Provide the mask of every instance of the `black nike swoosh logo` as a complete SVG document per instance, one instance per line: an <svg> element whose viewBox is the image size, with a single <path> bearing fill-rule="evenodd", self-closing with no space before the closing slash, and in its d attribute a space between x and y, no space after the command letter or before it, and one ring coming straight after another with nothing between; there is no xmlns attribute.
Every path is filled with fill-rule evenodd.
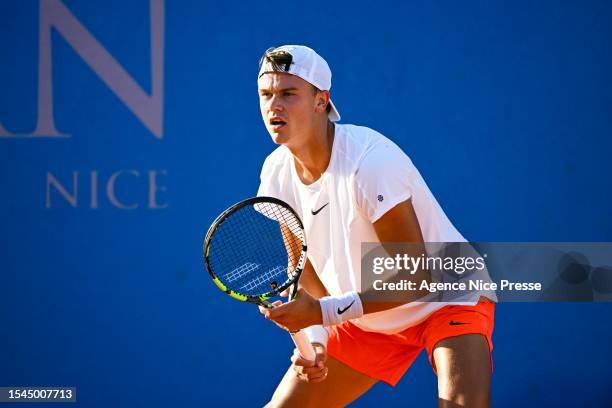
<svg viewBox="0 0 612 408"><path fill-rule="evenodd" d="M452 325L464 325L469 324L471 323L461 322L456 322L452 320L451 320L449 324Z"/></svg>
<svg viewBox="0 0 612 408"><path fill-rule="evenodd" d="M354 303L355 301L354 299L348 306L343 309L338 308L337 311L338 314L340 315L347 311Z"/></svg>
<svg viewBox="0 0 612 408"><path fill-rule="evenodd" d="M312 215L316 215L324 208L330 203L328 202L317 210L315 211L316 210L311 210Z"/></svg>

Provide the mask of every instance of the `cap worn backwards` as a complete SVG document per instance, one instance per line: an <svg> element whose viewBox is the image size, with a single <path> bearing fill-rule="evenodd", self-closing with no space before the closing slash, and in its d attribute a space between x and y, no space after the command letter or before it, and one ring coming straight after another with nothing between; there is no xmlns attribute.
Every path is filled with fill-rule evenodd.
<svg viewBox="0 0 612 408"><path fill-rule="evenodd" d="M299 77L321 90L329 91L331 87L331 71L326 61L312 49L308 47L300 45L286 45L270 49L265 54L260 67L258 78L264 74L270 72L285 72ZM328 116L330 121L334 122L340 120L340 115L330 98L330 110ZM279 63L265 57L271 54L282 53L286 53L291 57Z"/></svg>

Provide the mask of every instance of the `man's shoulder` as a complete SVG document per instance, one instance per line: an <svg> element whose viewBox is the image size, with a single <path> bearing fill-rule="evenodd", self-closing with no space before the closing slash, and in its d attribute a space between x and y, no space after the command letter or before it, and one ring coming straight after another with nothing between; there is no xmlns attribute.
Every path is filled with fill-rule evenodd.
<svg viewBox="0 0 612 408"><path fill-rule="evenodd" d="M373 129L366 126L350 124L338 124L340 128L346 136L347 139L352 143L364 145L375 143L381 140L389 140L384 135L377 131Z"/></svg>
<svg viewBox="0 0 612 408"><path fill-rule="evenodd" d="M289 152L287 148L283 146L278 146L268 155L264 161L262 168L262 175L272 173L282 168L289 159Z"/></svg>
<svg viewBox="0 0 612 408"><path fill-rule="evenodd" d="M338 149L343 151L345 156L351 160L354 164L358 166L366 156L370 155L373 151L378 150L384 146L397 146L391 140L379 132L368 127L349 124L341 125L342 142Z"/></svg>

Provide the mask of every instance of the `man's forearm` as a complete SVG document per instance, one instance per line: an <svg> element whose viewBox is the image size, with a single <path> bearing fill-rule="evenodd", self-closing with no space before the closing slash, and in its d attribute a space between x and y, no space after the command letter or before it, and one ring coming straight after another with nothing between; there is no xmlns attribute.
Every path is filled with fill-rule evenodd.
<svg viewBox="0 0 612 408"><path fill-rule="evenodd" d="M329 295L326 289L318 277L312 265L309 260L307 260L303 271L300 277L299 283L299 287L304 289L316 299Z"/></svg>
<svg viewBox="0 0 612 408"><path fill-rule="evenodd" d="M390 293L386 291L377 290L372 286L362 289L360 296L362 303L364 314L378 312L398 307L411 302L419 300L430 293L425 289L418 289L406 291ZM396 271L392 275L388 275L382 280L386 283L392 284L397 283L414 282L414 288L422 288L422 282L425 281L429 284L431 281L431 275L430 270L420 267L413 271ZM423 243L408 243L401 247L396 244L392 244L389 248L385 248L387 254L390 258L394 258L398 255L402 255L408 254L412 257L417 257L425 251L425 247Z"/></svg>

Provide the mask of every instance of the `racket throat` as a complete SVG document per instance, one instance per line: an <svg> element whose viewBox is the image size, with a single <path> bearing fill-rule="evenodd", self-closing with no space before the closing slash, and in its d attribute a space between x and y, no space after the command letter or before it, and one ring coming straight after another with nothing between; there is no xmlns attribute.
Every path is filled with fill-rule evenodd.
<svg viewBox="0 0 612 408"><path fill-rule="evenodd" d="M247 298L247 302L259 305L268 308L273 308L272 304L266 300L256 296L251 296Z"/></svg>

